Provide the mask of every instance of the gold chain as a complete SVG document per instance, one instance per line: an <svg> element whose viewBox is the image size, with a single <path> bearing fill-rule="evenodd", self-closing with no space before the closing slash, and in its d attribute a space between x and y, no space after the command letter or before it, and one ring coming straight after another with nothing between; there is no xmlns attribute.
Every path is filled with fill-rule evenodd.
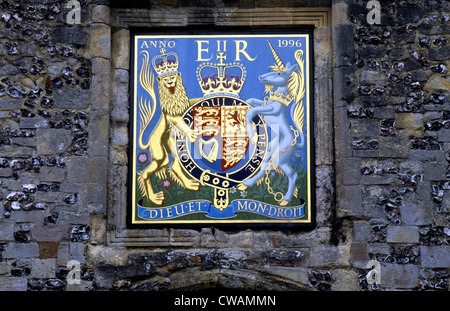
<svg viewBox="0 0 450 311"><path fill-rule="evenodd" d="M269 174L270 176L271 167L273 166L273 162L284 153L288 151L294 146L297 144L297 139L299 136L298 130L294 129L291 125L290 128L294 133L294 137L295 136L290 145L286 147L274 157L270 160L268 165L265 171L265 178L264 180L268 190L268 193L273 196L275 200L279 203L283 200L283 193L281 192L277 192L275 193L270 185L270 181ZM263 105L267 104L268 97L266 97ZM275 169L275 167L272 168Z"/></svg>

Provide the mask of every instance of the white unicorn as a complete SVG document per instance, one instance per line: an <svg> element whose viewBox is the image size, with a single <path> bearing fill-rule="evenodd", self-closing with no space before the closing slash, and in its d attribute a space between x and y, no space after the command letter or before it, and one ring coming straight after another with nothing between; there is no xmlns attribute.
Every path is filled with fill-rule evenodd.
<svg viewBox="0 0 450 311"><path fill-rule="evenodd" d="M295 170L289 162L296 148L300 148L304 146L305 142L303 127L305 117L303 100L305 93L304 75L303 68L304 66L303 53L300 49L295 52L295 58L298 63L291 66L289 62L285 66L273 48L269 40L268 42L276 62L276 66L270 66L271 72L259 76L259 81L265 85L265 92L270 94L265 100L250 98L246 102L253 107L247 111L247 133L250 139L254 138L256 127L252 122L253 118L257 115L263 116L264 120L269 127L271 132L271 139L267 154L259 172L255 175L242 183L238 188L242 190L252 186L265 175L265 182L268 188L269 193L272 194L280 206L286 206L297 192L295 185L297 174ZM288 189L285 195L280 192L275 194L270 186L269 174L271 170L275 170L281 173L280 170L288 177L289 182ZM288 117L288 113L295 124L295 128L289 124Z"/></svg>

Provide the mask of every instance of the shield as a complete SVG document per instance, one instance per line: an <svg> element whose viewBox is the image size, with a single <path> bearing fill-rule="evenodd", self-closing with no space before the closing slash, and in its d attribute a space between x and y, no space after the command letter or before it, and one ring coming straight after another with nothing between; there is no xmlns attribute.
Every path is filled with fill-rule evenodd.
<svg viewBox="0 0 450 311"><path fill-rule="evenodd" d="M204 162L210 168L217 172L223 172L232 171L246 156L249 146L249 140L246 129L246 114L249 108L248 106L193 106L193 112L194 128L199 138L196 143L198 148L198 152L208 163Z"/></svg>

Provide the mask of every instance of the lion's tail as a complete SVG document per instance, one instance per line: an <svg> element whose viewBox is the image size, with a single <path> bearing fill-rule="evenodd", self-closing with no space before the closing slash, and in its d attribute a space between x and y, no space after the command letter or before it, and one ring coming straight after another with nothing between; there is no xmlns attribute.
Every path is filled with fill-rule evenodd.
<svg viewBox="0 0 450 311"><path fill-rule="evenodd" d="M139 146L142 150L146 150L149 149L150 144L149 140L146 145L145 143L144 145L143 140L144 133L151 121L153 117L154 113L154 109L150 106L150 101L149 103L141 97L139 104L140 112L140 116L141 122L139 134Z"/></svg>
<svg viewBox="0 0 450 311"><path fill-rule="evenodd" d="M144 53L144 58L139 77L140 83L150 96L150 100L148 101L142 97L141 98L139 103L141 123L139 137L139 147L143 150L149 149L150 141L145 144L143 142L143 135L148 126L152 120L154 116L156 109L156 94L154 88L154 76L151 70L150 65L150 57L147 51L144 51L140 54Z"/></svg>

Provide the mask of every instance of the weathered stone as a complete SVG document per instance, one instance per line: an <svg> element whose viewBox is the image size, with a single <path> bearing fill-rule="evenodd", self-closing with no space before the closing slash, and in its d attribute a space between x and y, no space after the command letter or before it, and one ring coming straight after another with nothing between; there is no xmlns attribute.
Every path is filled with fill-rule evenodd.
<svg viewBox="0 0 450 311"><path fill-rule="evenodd" d="M0 291L27 291L27 280L26 278L16 277L0 277Z"/></svg>
<svg viewBox="0 0 450 311"><path fill-rule="evenodd" d="M410 264L405 265L395 264L381 264L381 282L380 286L383 288L402 288L406 289L418 287L419 270L418 266Z"/></svg>
<svg viewBox="0 0 450 311"><path fill-rule="evenodd" d="M331 290L334 291L359 291L358 274L356 271L349 271L346 269L335 269L337 270L333 270L333 277L336 281L332 283Z"/></svg>
<svg viewBox="0 0 450 311"><path fill-rule="evenodd" d="M105 158L87 158L73 157L70 162L67 163L67 177L66 181L74 183L101 183L106 177L107 167L107 163Z"/></svg>
<svg viewBox="0 0 450 311"><path fill-rule="evenodd" d="M412 81L416 81L423 82L428 80L428 77L424 71L416 71L411 73L411 79Z"/></svg>
<svg viewBox="0 0 450 311"><path fill-rule="evenodd" d="M383 137L379 139L379 145L378 149L380 158L405 158L409 157L411 149L408 143L408 139L405 137Z"/></svg>
<svg viewBox="0 0 450 311"><path fill-rule="evenodd" d="M11 64L10 64L0 67L0 76L4 76L15 75L19 73L19 71L17 67Z"/></svg>
<svg viewBox="0 0 450 311"><path fill-rule="evenodd" d="M416 150L411 150L411 155L410 159L414 161L445 161L445 158L443 150L422 150L418 149Z"/></svg>
<svg viewBox="0 0 450 311"><path fill-rule="evenodd" d="M69 226L70 226L67 222L62 220L58 218L55 224L47 223L41 222L43 223L38 224L33 227L33 238L39 242L43 241L48 242L55 242L67 240L69 236ZM61 198L61 194L57 194L59 198L57 202L62 202Z"/></svg>
<svg viewBox="0 0 450 311"><path fill-rule="evenodd" d="M58 250L60 243L59 241L45 241L41 242L38 242L39 250L40 255L39 256L40 259L45 259L56 258L57 256Z"/></svg>
<svg viewBox="0 0 450 311"><path fill-rule="evenodd" d="M360 139L352 142L353 149L358 150L369 150L378 149L379 145L378 141L374 139Z"/></svg>
<svg viewBox="0 0 450 311"><path fill-rule="evenodd" d="M354 48L352 44L342 44L342 42L353 42L353 25L339 25L332 28L333 35L332 37L333 42L333 46L339 46L339 49L333 49L333 67L339 67L347 65L352 66L354 62L355 57L354 52Z"/></svg>
<svg viewBox="0 0 450 311"><path fill-rule="evenodd" d="M44 182L63 182L65 178L65 171L63 168L53 167L46 167L48 166L40 168L40 172L41 176L40 180Z"/></svg>
<svg viewBox="0 0 450 311"><path fill-rule="evenodd" d="M128 258L128 254L118 247L94 246L88 245L87 250L87 257L90 263L99 266L104 265L117 266L126 265Z"/></svg>
<svg viewBox="0 0 450 311"><path fill-rule="evenodd" d="M337 184L339 186L352 185L356 185L360 183L360 171L359 173L360 165L360 160L353 158L346 158L344 159L338 160L336 164Z"/></svg>
<svg viewBox="0 0 450 311"><path fill-rule="evenodd" d="M385 85L387 76L382 72L377 71L363 70L360 75L360 83L364 85Z"/></svg>
<svg viewBox="0 0 450 311"><path fill-rule="evenodd" d="M376 58L383 57L383 55L385 55L387 51L387 47L384 46L368 45L364 47L360 47L356 49L356 52L360 58ZM370 67L372 66L367 65ZM378 67L378 65L375 66Z"/></svg>
<svg viewBox="0 0 450 311"><path fill-rule="evenodd" d="M354 241L359 242L369 241L370 233L371 232L369 223L365 221L355 221L353 225L353 231Z"/></svg>
<svg viewBox="0 0 450 311"><path fill-rule="evenodd" d="M127 123L129 118L128 99L127 93L128 87L129 72L125 70L118 69L114 71L114 80L112 90L112 100L113 108L111 112L111 118L113 122L122 123Z"/></svg>
<svg viewBox="0 0 450 311"><path fill-rule="evenodd" d="M351 102L354 98L353 90L352 88L351 77L354 73L354 68L349 66L339 67L334 69L333 77L339 87L334 88L334 98L336 102L343 101Z"/></svg>
<svg viewBox="0 0 450 311"><path fill-rule="evenodd" d="M91 88L91 100L92 108L95 109L109 110L110 100L109 96L104 95L110 93L110 84L104 83L105 80L110 81L110 61L102 58L96 57L93 61L93 72Z"/></svg>
<svg viewBox="0 0 450 311"><path fill-rule="evenodd" d="M84 27L76 26L66 26L64 27L55 27L52 32L51 39L53 43L71 44L78 45L86 45L88 42L88 35L86 30Z"/></svg>
<svg viewBox="0 0 450 311"><path fill-rule="evenodd" d="M387 99L385 96L375 95L371 95L367 96L361 96L359 97L359 101L363 107L373 107L382 106L386 105L387 101Z"/></svg>
<svg viewBox="0 0 450 311"><path fill-rule="evenodd" d="M8 167L6 168L0 168L0 177L10 177L13 175L13 171L12 168Z"/></svg>
<svg viewBox="0 0 450 311"><path fill-rule="evenodd" d="M129 70L129 58L130 54L127 48L130 42L130 34L128 29L123 29L118 31L113 34L112 59L113 64L114 68Z"/></svg>
<svg viewBox="0 0 450 311"><path fill-rule="evenodd" d="M97 23L111 24L110 23L110 9L108 6L104 5L97 5L95 6L94 6L91 13L92 17L92 22Z"/></svg>
<svg viewBox="0 0 450 311"><path fill-rule="evenodd" d="M20 121L20 127L23 128L48 128L48 119L36 117L37 118L21 118Z"/></svg>
<svg viewBox="0 0 450 311"><path fill-rule="evenodd" d="M8 110L12 110L19 109L21 106L21 100L19 99L0 99L0 111Z"/></svg>
<svg viewBox="0 0 450 311"><path fill-rule="evenodd" d="M269 266L271 267L263 268L258 269L269 274L278 276L283 278L292 280L301 284L306 285L308 284L308 273L307 268L301 267L289 267L273 266Z"/></svg>
<svg viewBox="0 0 450 311"><path fill-rule="evenodd" d="M378 125L377 127L378 122L377 120L369 119L352 119L350 125L351 123L351 132L350 130L351 136L355 139L362 140L361 143L356 143L352 145L356 149L373 149L368 146L365 142L364 138L369 137L376 137L378 134Z"/></svg>
<svg viewBox="0 0 450 311"><path fill-rule="evenodd" d="M36 243L16 243L10 242L12 243L9 243L3 254L3 258L6 259L31 258L35 258L39 257L39 251L38 244Z"/></svg>
<svg viewBox="0 0 450 311"><path fill-rule="evenodd" d="M32 259L31 277L36 278L53 278L55 277L56 265L56 259Z"/></svg>
<svg viewBox="0 0 450 311"><path fill-rule="evenodd" d="M446 60L450 58L450 46L444 46L446 47L436 48L438 49L432 48L428 50L428 55L430 60L441 61Z"/></svg>
<svg viewBox="0 0 450 311"><path fill-rule="evenodd" d="M54 101L55 103L55 107L59 108L76 109L84 109L89 107L89 90L85 90L74 88L62 88L55 91Z"/></svg>
<svg viewBox="0 0 450 311"><path fill-rule="evenodd" d="M47 5L49 4L53 4L57 2L57 0L24 0L24 3L27 4L37 5L38 4L43 4Z"/></svg>
<svg viewBox="0 0 450 311"><path fill-rule="evenodd" d="M364 264L368 262L369 258L367 251L367 244L365 243L352 243L350 251L350 259L353 263L354 265L360 262Z"/></svg>
<svg viewBox="0 0 450 311"><path fill-rule="evenodd" d="M424 202L403 202L401 208L401 218L405 225L411 225L415 226L428 225L432 223L433 217L433 207L429 205Z"/></svg>
<svg viewBox="0 0 450 311"><path fill-rule="evenodd" d="M71 137L70 132L65 130L53 129L38 129L36 134L37 140L37 153L41 155L50 155L61 154L65 152L69 146L71 142Z"/></svg>
<svg viewBox="0 0 450 311"><path fill-rule="evenodd" d="M93 111L90 115L90 119L89 123L91 124L90 128L89 139L89 147L88 151L89 155L94 156L107 157L108 155L109 132L109 128L110 124L109 115L103 111L99 110L100 111Z"/></svg>
<svg viewBox="0 0 450 311"><path fill-rule="evenodd" d="M438 139L436 139L440 142L450 142L450 129L448 128L442 128L438 133ZM449 122L448 124L450 124Z"/></svg>
<svg viewBox="0 0 450 311"><path fill-rule="evenodd" d="M423 114L415 113L402 113L396 115L396 126L398 130L399 135L406 137L414 136L419 138L423 129Z"/></svg>
<svg viewBox="0 0 450 311"><path fill-rule="evenodd" d="M445 169L448 165L444 163L434 162L426 162L428 163L424 163L424 178L427 180L434 181L438 181L445 180L446 178Z"/></svg>
<svg viewBox="0 0 450 311"><path fill-rule="evenodd" d="M337 188L337 194L339 199L338 202L338 213L339 217L347 216L351 215L355 216L361 214L362 198L362 194L360 186L342 186Z"/></svg>
<svg viewBox="0 0 450 311"><path fill-rule="evenodd" d="M419 231L418 227L414 226L388 226L387 231L387 242L396 243L418 243L419 241Z"/></svg>
<svg viewBox="0 0 450 311"><path fill-rule="evenodd" d="M25 147L13 146L3 145L2 147L1 156L19 157L32 156L34 152L35 154L35 149L33 148Z"/></svg>
<svg viewBox="0 0 450 311"><path fill-rule="evenodd" d="M79 212L90 213L102 213L105 211L107 203L107 188L97 183L93 184L87 183L81 186L82 190L80 198L82 208Z"/></svg>
<svg viewBox="0 0 450 311"><path fill-rule="evenodd" d="M429 79L424 86L424 90L430 93L432 93L438 91L447 92L450 88L450 81L447 80L443 77L439 75L435 75Z"/></svg>
<svg viewBox="0 0 450 311"><path fill-rule="evenodd" d="M19 138L12 138L11 141L13 145L19 146L32 147L36 147L36 139L34 138L21 138L17 137Z"/></svg>
<svg viewBox="0 0 450 311"><path fill-rule="evenodd" d="M99 215L93 215L91 218L90 226L91 230L91 245L95 245L98 243L102 244L105 240L107 227L106 226L107 223L103 216Z"/></svg>
<svg viewBox="0 0 450 311"><path fill-rule="evenodd" d="M396 49L392 49L390 53L390 58L393 60L406 60L409 56L409 52L406 50L402 48L394 48Z"/></svg>
<svg viewBox="0 0 450 311"><path fill-rule="evenodd" d="M349 255L350 251L349 247L345 246L339 246L335 247L329 246L318 246L312 248L310 255L310 266L315 267L335 266L348 265L349 261Z"/></svg>
<svg viewBox="0 0 450 311"><path fill-rule="evenodd" d="M14 241L14 224L13 222L9 222L3 221L1 222L0 223L0 241Z"/></svg>
<svg viewBox="0 0 450 311"><path fill-rule="evenodd" d="M104 24L94 24L90 29L90 40L89 45L91 57L101 57L109 59L111 58L111 28Z"/></svg>
<svg viewBox="0 0 450 311"><path fill-rule="evenodd" d="M423 17L424 13L423 9L419 8L409 7L399 7L397 10L396 15L397 21L400 25L404 25L409 23L412 24L417 23Z"/></svg>
<svg viewBox="0 0 450 311"><path fill-rule="evenodd" d="M446 245L442 245L440 246L421 246L420 250L421 258L421 263L423 267L430 268L448 268L450 265L450 246Z"/></svg>

